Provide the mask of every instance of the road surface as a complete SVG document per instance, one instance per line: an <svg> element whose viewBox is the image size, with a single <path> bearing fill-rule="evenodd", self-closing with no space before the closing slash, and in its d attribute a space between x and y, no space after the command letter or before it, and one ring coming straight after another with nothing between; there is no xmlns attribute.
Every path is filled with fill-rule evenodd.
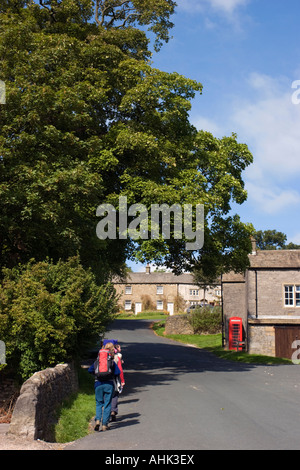
<svg viewBox="0 0 300 470"><path fill-rule="evenodd" d="M113 329L105 336L118 339L122 347L126 385L119 402L119 414L117 422L111 424L111 429L106 432L95 432L67 446L67 450L190 450L277 450L284 449L293 450L300 449L300 367L296 365L271 366L238 364L220 359L205 351L156 336L150 328L150 322L139 320L118 320L113 325Z"/></svg>

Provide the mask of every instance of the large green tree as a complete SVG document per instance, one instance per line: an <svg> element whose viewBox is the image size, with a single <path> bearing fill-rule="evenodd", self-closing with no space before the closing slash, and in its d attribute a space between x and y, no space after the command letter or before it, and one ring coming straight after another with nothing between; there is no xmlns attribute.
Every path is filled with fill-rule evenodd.
<svg viewBox="0 0 300 470"><path fill-rule="evenodd" d="M191 102L195 95L202 92L202 84L175 73L167 73L151 67L149 41L144 30L148 27L154 35L156 48L169 39L170 19L176 4L171 0L135 0L131 2L118 0L45 0L35 1L7 0L0 5L0 79L6 83L6 105L0 105L0 264L10 267L33 258L43 260L47 256L55 260L68 258L78 252L84 265L90 266L103 278L104 273L120 271L127 258L164 263L176 271L196 269L205 275L214 275L221 269L244 269L249 250L252 227L241 222L238 216L231 214L231 200L242 204L247 197L241 173L253 160L246 145L238 143L236 135L217 139L209 133L197 130L189 121ZM205 208L205 243L201 250L187 251L184 240L166 239L161 235L158 240L98 239L96 235L96 208L105 201L118 208L119 195L128 197L128 204L141 203L150 208L151 204L203 204Z"/></svg>
<svg viewBox="0 0 300 470"><path fill-rule="evenodd" d="M260 230L255 232L254 236L256 241L257 247L262 250L267 250L282 249L286 246L287 237L284 233L276 231L277 230L268 230L262 231Z"/></svg>
<svg viewBox="0 0 300 470"><path fill-rule="evenodd" d="M259 230L254 233L254 235L258 249L263 250L268 250L283 249L285 250L300 249L300 245L295 244L291 242L287 243L287 235L281 232L274 230L264 230L266 231Z"/></svg>

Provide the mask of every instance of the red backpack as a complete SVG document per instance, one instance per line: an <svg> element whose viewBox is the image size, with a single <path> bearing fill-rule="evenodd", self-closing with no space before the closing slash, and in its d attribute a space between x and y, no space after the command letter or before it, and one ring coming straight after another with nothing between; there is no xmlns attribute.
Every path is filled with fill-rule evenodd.
<svg viewBox="0 0 300 470"><path fill-rule="evenodd" d="M113 375L114 358L111 352L107 349L101 349L98 354L97 358L94 364L95 374L98 380L108 380L112 379L114 374Z"/></svg>

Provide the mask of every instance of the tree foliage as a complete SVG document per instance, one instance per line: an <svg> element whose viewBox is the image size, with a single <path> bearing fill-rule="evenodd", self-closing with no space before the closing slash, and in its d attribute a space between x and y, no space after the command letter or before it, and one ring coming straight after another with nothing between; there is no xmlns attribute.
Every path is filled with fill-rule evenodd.
<svg viewBox="0 0 300 470"><path fill-rule="evenodd" d="M264 250L282 249L285 245L287 240L287 236L283 233L275 230L270 230L262 231L260 230L255 232L255 236L256 244L259 249Z"/></svg>
<svg viewBox="0 0 300 470"><path fill-rule="evenodd" d="M76 0L6 1L0 6L0 79L6 82L6 105L0 108L0 256L0 265L10 267L33 258L43 260L48 256L55 261L79 254L84 266L91 266L100 277L109 272L121 272L127 257L142 261L162 262L175 271L195 269L213 277L220 269L243 269L250 251L250 234L253 228L242 223L237 215L231 215L231 202L243 203L247 199L241 172L253 161L247 145L238 143L236 134L218 140L209 133L197 130L189 121L192 100L202 92L202 84L175 73L167 73L151 67L149 41L143 28L148 27L155 34L157 47L167 40L175 4L172 0L100 1ZM128 204L143 203L149 208L153 204L203 204L205 208L205 245L199 253L185 250L185 240L166 239L152 240L99 240L96 236L96 207L107 201L118 208L119 195L127 196Z"/></svg>
<svg viewBox="0 0 300 470"><path fill-rule="evenodd" d="M282 232L274 230L267 230L263 231L261 230L257 230L254 235L256 242L257 248L261 250L287 249L299 249L300 245L295 244L291 242L287 244L287 235Z"/></svg>
<svg viewBox="0 0 300 470"><path fill-rule="evenodd" d="M150 25L148 29L156 35L155 48L157 50L161 47L163 42L168 42L169 38L169 30L174 26L169 17L174 13L176 3L172 0L134 0L130 1L122 0L96 0L95 5L95 17L98 25L108 28L123 28L131 25L146 26Z"/></svg>
<svg viewBox="0 0 300 470"><path fill-rule="evenodd" d="M76 360L90 346L94 346L106 329L116 311L116 300L114 288L111 284L99 286L92 272L84 269L80 264L79 259L75 257L65 262L59 262L55 264L49 261L44 261L36 263L32 261L25 265L16 266L12 269L4 269L4 274L0 289L0 337L6 346L6 358L8 367L24 380L37 371L64 362Z"/></svg>

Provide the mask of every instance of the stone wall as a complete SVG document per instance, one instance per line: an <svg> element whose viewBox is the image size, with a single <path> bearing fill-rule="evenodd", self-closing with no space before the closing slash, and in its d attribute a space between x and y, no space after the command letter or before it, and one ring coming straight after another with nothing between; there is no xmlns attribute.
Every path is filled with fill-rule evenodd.
<svg viewBox="0 0 300 470"><path fill-rule="evenodd" d="M53 426L55 422L55 412L59 404L71 394L78 390L78 379L77 374L73 365L67 364L60 364L55 367L46 369L36 373L22 385L18 399L15 406L9 429L10 434L26 437L33 439L41 439L47 441L53 441Z"/></svg>
<svg viewBox="0 0 300 470"><path fill-rule="evenodd" d="M193 329L188 320L186 315L181 315L177 316L171 316L167 318L165 326L165 333L166 335L179 334L194 334L194 333Z"/></svg>
<svg viewBox="0 0 300 470"><path fill-rule="evenodd" d="M275 357L275 329L273 325L248 325L248 337L249 351L248 349L249 354L254 354L265 355Z"/></svg>
<svg viewBox="0 0 300 470"><path fill-rule="evenodd" d="M281 270L277 269L259 270L255 273L255 270L251 269L248 273L247 285L248 307L248 315L254 317L257 315L258 317L265 316L300 316L300 307L286 307L284 304L284 285L300 285L300 270Z"/></svg>
<svg viewBox="0 0 300 470"><path fill-rule="evenodd" d="M116 284L115 286L116 292L119 297L119 304L120 310L125 309L125 300L130 301L132 305L131 310L135 312L135 305L138 301L142 303L142 312L146 309L150 309L157 310L157 301L163 301L163 310L167 310L167 303L172 303L176 306L178 298L177 284L160 284L163 288L163 294L157 294L157 284L147 284ZM125 285L131 285L132 290L132 294L125 294Z"/></svg>

